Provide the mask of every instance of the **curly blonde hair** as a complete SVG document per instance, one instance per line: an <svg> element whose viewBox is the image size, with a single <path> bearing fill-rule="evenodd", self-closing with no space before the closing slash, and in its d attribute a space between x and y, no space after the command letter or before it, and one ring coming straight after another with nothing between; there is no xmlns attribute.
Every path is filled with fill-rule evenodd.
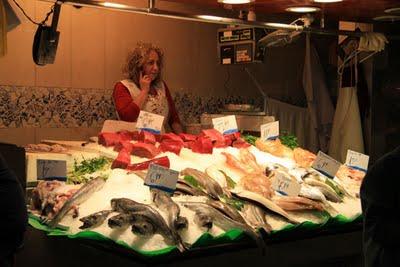
<svg viewBox="0 0 400 267"><path fill-rule="evenodd" d="M147 62L151 51L155 51L159 57L159 70L160 68L159 74L156 78L152 83L152 85L159 84L162 80L161 76L161 72L163 67L164 59L164 54L160 48L150 43L145 43L139 42L135 48L128 54L127 58L126 63L123 69L124 74L136 84L139 85L140 73L144 66Z"/></svg>

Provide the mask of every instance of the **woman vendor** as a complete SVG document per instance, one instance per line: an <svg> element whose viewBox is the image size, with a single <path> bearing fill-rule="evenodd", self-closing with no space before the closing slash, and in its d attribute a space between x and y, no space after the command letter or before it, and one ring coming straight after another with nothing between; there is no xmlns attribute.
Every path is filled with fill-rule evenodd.
<svg viewBox="0 0 400 267"><path fill-rule="evenodd" d="M153 45L148 43L139 43L137 46L128 56L126 65L124 69L127 79L117 82L114 88L113 94L113 98L119 119L131 122L136 122L139 115L140 110L142 110L164 116L164 129L167 131L171 130L176 133L182 133L182 126L169 90L166 84L162 79L161 73L163 66L163 54L161 50Z"/></svg>

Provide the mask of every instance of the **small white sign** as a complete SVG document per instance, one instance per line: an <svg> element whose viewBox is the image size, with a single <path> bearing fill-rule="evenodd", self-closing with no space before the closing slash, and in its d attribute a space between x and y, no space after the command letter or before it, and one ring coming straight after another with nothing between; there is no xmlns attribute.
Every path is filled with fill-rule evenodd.
<svg viewBox="0 0 400 267"><path fill-rule="evenodd" d="M114 120L105 120L101 132L116 132L124 130L133 131L137 130L136 129L136 123L134 122L129 122Z"/></svg>
<svg viewBox="0 0 400 267"><path fill-rule="evenodd" d="M231 58L223 58L222 63L223 64L231 64Z"/></svg>
<svg viewBox="0 0 400 267"><path fill-rule="evenodd" d="M224 37L231 37L232 35L232 31L224 31L223 34Z"/></svg>
<svg viewBox="0 0 400 267"><path fill-rule="evenodd" d="M261 137L262 140L273 140L279 137L279 121L275 121L273 122L261 125L260 127Z"/></svg>
<svg viewBox="0 0 400 267"><path fill-rule="evenodd" d="M137 128L143 130L158 134L161 133L162 125L163 127L164 116L144 111L141 110L139 114L138 119L136 125Z"/></svg>
<svg viewBox="0 0 400 267"><path fill-rule="evenodd" d="M217 118L213 118L212 121L214 128L223 134L228 134L238 132L238 128L235 115L229 115L231 116L226 116Z"/></svg>
<svg viewBox="0 0 400 267"><path fill-rule="evenodd" d="M277 171L272 179L272 188L280 193L284 195L291 196L298 196L299 193L301 189L301 185L295 180L288 177Z"/></svg>
<svg viewBox="0 0 400 267"><path fill-rule="evenodd" d="M37 179L40 180L57 180L66 181L67 176L67 172L66 161L64 160L51 160L37 159Z"/></svg>
<svg viewBox="0 0 400 267"><path fill-rule="evenodd" d="M348 150L347 153L346 160L345 164L350 167L356 169L366 172L368 168L369 156L366 155L361 153L350 150Z"/></svg>
<svg viewBox="0 0 400 267"><path fill-rule="evenodd" d="M337 161L323 152L319 151L315 160L312 165L312 169L313 168L332 179L336 174L338 170L341 165L341 163Z"/></svg>
<svg viewBox="0 0 400 267"><path fill-rule="evenodd" d="M152 188L156 188L165 191L169 193L173 193L175 190L179 172L153 163L149 165L149 169L148 171L145 179L144 184Z"/></svg>

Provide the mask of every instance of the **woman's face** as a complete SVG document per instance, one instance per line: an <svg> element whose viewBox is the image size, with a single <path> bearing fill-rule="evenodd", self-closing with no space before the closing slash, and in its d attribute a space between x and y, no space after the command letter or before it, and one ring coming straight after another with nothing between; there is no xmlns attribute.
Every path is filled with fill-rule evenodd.
<svg viewBox="0 0 400 267"><path fill-rule="evenodd" d="M151 52L150 50L149 56L143 67L143 75L149 75L153 81L158 77L160 70L160 65L158 53L153 50Z"/></svg>

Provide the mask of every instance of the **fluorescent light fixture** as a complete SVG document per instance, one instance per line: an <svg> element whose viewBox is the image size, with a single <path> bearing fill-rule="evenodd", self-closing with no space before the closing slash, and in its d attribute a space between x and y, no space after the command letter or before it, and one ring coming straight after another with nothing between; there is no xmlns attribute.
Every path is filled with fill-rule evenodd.
<svg viewBox="0 0 400 267"><path fill-rule="evenodd" d="M285 29L299 31L303 30L303 27L295 24L291 24L275 23L264 23L264 25L270 28L279 29Z"/></svg>
<svg viewBox="0 0 400 267"><path fill-rule="evenodd" d="M394 7L396 8L391 8L384 10L384 12L389 14L400 15L400 7Z"/></svg>
<svg viewBox="0 0 400 267"><path fill-rule="evenodd" d="M224 19L221 17L209 15L198 15L197 17L201 19L216 21L221 21Z"/></svg>
<svg viewBox="0 0 400 267"><path fill-rule="evenodd" d="M254 2L256 0L218 0L219 3L230 4L246 4Z"/></svg>
<svg viewBox="0 0 400 267"><path fill-rule="evenodd" d="M126 5L117 3L109 2L102 2L101 4L105 6L106 7L118 8L122 8L123 9L129 7Z"/></svg>
<svg viewBox="0 0 400 267"><path fill-rule="evenodd" d="M387 22L391 22L400 21L400 16L390 15L386 15L382 16L375 17L372 19L376 21Z"/></svg>
<svg viewBox="0 0 400 267"><path fill-rule="evenodd" d="M310 13L319 11L320 9L319 7L307 6L298 6L294 7L289 7L285 9L286 11L298 13Z"/></svg>
<svg viewBox="0 0 400 267"><path fill-rule="evenodd" d="M334 3L341 2L344 0L314 0L314 2L319 3Z"/></svg>

